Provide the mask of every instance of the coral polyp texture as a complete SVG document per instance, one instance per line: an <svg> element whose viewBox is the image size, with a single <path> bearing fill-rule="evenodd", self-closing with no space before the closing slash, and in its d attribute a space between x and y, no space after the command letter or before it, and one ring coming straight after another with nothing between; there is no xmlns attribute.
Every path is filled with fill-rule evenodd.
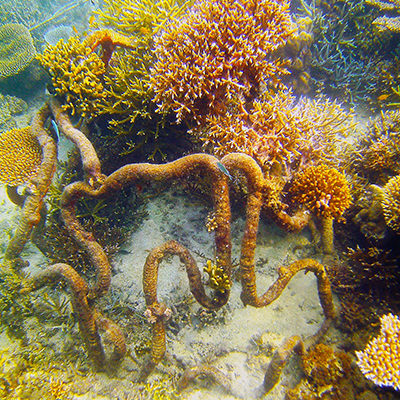
<svg viewBox="0 0 400 400"><path fill-rule="evenodd" d="M203 1L195 4L183 19L166 27L156 39L155 48L156 61L152 73L152 86L155 92L155 100L161 112L171 111L175 113L177 121L186 120L199 123L204 121L204 116L223 114L230 103L235 102L236 96L254 97L261 85L278 82L281 76L287 73L283 62L274 57L274 53L291 35L293 28L289 13L289 2L285 1L264 0L260 1L244 0L234 2L227 0Z"/></svg>
<svg viewBox="0 0 400 400"><path fill-rule="evenodd" d="M334 168L331 168L325 165L318 166L312 166L300 172L294 180L290 190L292 196L294 201L300 204L304 204L307 209L314 213L317 217L328 218L339 218L343 213L351 204L351 195L349 186L344 175Z"/></svg>
<svg viewBox="0 0 400 400"><path fill-rule="evenodd" d="M400 235L400 175L397 175L389 180L385 186L383 192L383 198L381 202L382 207L386 224L392 229Z"/></svg>
<svg viewBox="0 0 400 400"><path fill-rule="evenodd" d="M400 391L400 371L399 367L400 359L400 320L398 316L391 313L380 317L381 327L380 334L369 342L364 350L356 353L357 359L357 364L366 378L374 382L377 386L390 387Z"/></svg>
<svg viewBox="0 0 400 400"><path fill-rule="evenodd" d="M241 152L249 155L256 160L266 175L279 166L280 176L290 179L296 171L302 169L305 165L314 164L322 162L331 163L336 153L336 149L341 138L345 136L352 127L353 121L352 115L344 110L337 104L328 100L311 100L303 99L297 100L290 91L279 90L276 94L265 93L262 99L254 101L249 111L243 108L241 112L235 113L228 112L224 115L210 117L207 121L208 128L199 134L204 143L204 147L220 158L232 152Z"/></svg>
<svg viewBox="0 0 400 400"><path fill-rule="evenodd" d="M1 26L0 27L0 79L15 75L22 71L29 65L34 58L36 53L32 38L28 29L23 24L6 24Z"/></svg>
<svg viewBox="0 0 400 400"><path fill-rule="evenodd" d="M73 114L78 113L80 116L90 118L97 115L101 109L101 102L105 99L104 86L102 78L106 70L104 63L98 55L92 51L91 47L85 43L80 41L78 37L72 37L66 42L62 39L54 46L47 46L43 53L38 55L39 62L50 72L55 92L65 98L65 103L64 108Z"/></svg>
<svg viewBox="0 0 400 400"><path fill-rule="evenodd" d="M27 182L35 176L41 161L41 148L38 142L32 133L30 126L22 129L15 129L5 132L0 135L0 183L6 184L10 186L17 186Z"/></svg>

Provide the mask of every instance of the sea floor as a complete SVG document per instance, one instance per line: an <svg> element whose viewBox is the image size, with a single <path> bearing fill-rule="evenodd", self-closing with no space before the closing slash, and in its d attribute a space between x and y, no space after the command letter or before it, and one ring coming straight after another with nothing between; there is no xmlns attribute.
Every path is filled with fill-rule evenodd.
<svg viewBox="0 0 400 400"><path fill-rule="evenodd" d="M232 392L228 394L222 387L208 379L197 379L177 398L188 399L253 399L262 397L263 377L274 350L287 338L297 334L304 338L314 334L321 325L323 318L314 275L301 273L295 276L278 299L266 308L244 307L240 299L241 286L238 280L234 279L230 298L226 306L215 312L206 312L191 297L186 273L178 258L174 257L163 261L159 272L158 298L174 311L167 329L167 355L150 377L148 382L156 382L181 373L188 367L203 364L214 366L224 374L231 384ZM171 187L141 204L141 215L145 215L138 228L132 232L129 239L112 260L113 271L110 294L101 303L108 315L121 325L127 338L128 348L133 355L150 340L151 335L144 317L145 306L142 285L142 269L149 251L168 240L175 239L190 249L200 267L206 264L207 259L214 259L213 234L206 231L205 223L209 210L194 197ZM134 382L144 357L127 357L112 377L102 373L94 373L86 357L76 325L69 331L59 328L59 323L49 320L40 324L33 317L25 323L29 345L50 348L48 359L53 353L57 369L56 377L61 386L68 387L68 399L118 399L151 398L138 396ZM258 293L262 295L277 277L277 268L294 261L311 248L308 232L286 233L267 220L261 219L256 250L256 269ZM0 249L2 253L18 219L18 211L7 199L4 188L0 188ZM284 399L285 388L295 386L303 377L298 356L293 356L282 375L279 383L264 399ZM239 259L240 245L244 227L244 210L234 210L232 222L233 254L234 263ZM22 256L31 263L27 270L33 274L46 265L47 260L32 243L27 245ZM17 354L21 351L21 343L9 339L3 334L0 346ZM340 333L331 327L327 343L334 345L341 341ZM116 302L126 311L112 315L118 309ZM74 369L72 360L80 362L80 368ZM47 293L45 289L38 293L38 300ZM65 371L61 360L65 360ZM52 296L66 296L52 293Z"/></svg>

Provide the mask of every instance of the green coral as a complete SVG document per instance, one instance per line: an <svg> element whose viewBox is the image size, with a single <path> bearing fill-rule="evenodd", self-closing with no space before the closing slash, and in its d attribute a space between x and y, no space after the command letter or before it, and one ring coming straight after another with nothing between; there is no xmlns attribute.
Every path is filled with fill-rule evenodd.
<svg viewBox="0 0 400 400"><path fill-rule="evenodd" d="M17 74L25 69L31 62L34 58L36 53L32 38L29 31L24 25L11 23L13 24L7 24L0 26L0 78L5 78Z"/></svg>

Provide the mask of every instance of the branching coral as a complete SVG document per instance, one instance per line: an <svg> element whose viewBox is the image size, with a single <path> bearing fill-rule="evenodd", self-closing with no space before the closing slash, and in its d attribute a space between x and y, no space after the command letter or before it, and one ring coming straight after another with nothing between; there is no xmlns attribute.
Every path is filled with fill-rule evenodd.
<svg viewBox="0 0 400 400"><path fill-rule="evenodd" d="M32 38L27 28L21 24L6 24L1 26L0 27L0 78L5 78L17 74L26 68L34 58L36 53Z"/></svg>
<svg viewBox="0 0 400 400"><path fill-rule="evenodd" d="M0 137L0 182L12 186L17 186L30 181L36 176L42 157L40 146L30 127L20 129L15 129L2 133Z"/></svg>
<svg viewBox="0 0 400 400"><path fill-rule="evenodd" d="M330 168L323 164L316 166L312 166L300 172L294 179L290 188L290 194L294 202L298 204L302 204L316 216L322 222L322 243L324 253L329 254L333 253L333 220L341 217L343 213L351 204L351 195L349 186L344 175L334 168Z"/></svg>
<svg viewBox="0 0 400 400"><path fill-rule="evenodd" d="M391 178L385 186L383 190L383 198L381 203L382 205L385 220L387 225L396 232L400 234L400 174L395 177Z"/></svg>
<svg viewBox="0 0 400 400"><path fill-rule="evenodd" d="M97 115L101 110L102 101L105 97L104 89L103 76L106 70L105 65L99 56L92 50L90 46L83 43L76 37L71 37L66 43L62 39L54 46L47 46L43 53L38 55L39 62L49 71L51 76L53 85L56 93L65 97L65 109L71 111L72 115L76 113L83 117L91 118Z"/></svg>
<svg viewBox="0 0 400 400"><path fill-rule="evenodd" d="M262 168L265 175L273 174L277 167L280 169L279 175L287 179L291 178L293 174L304 166L314 163L325 162L332 163L337 152L337 147L341 139L354 126L352 114L346 112L337 104L328 100L297 100L290 91L279 90L276 94L266 93L262 99L255 101L247 110L243 108L239 113L228 113L223 116L213 116L208 119L206 133L201 135L205 148L220 157L233 152L241 152L249 155L255 159Z"/></svg>
<svg viewBox="0 0 400 400"><path fill-rule="evenodd" d="M197 3L188 15L180 21L170 24L156 40L155 53L157 59L152 72L152 85L155 92L155 99L161 112L174 111L177 121L186 120L201 123L207 115L221 115L227 111L227 105L242 95L252 99L262 84L278 82L280 77L286 73L283 62L273 57L274 51L285 42L293 30L286 1L265 0L261 1L246 0L233 2L226 0L220 0L212 2L204 1Z"/></svg>
<svg viewBox="0 0 400 400"><path fill-rule="evenodd" d="M364 350L356 353L358 359L357 363L365 377L371 380L377 385L384 387L391 387L400 391L400 371L398 367L400 361L399 358L400 350L399 346L400 342L400 320L398 316L392 314L388 314L381 317L381 329L380 334L369 342Z"/></svg>

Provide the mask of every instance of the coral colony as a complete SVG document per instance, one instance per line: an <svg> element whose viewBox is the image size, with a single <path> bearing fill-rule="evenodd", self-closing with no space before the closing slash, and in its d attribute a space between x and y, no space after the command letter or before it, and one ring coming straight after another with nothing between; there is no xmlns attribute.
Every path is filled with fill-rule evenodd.
<svg viewBox="0 0 400 400"><path fill-rule="evenodd" d="M382 56L377 62L368 46L354 45L367 39L356 28L364 23L378 25L385 35L397 34L398 16L382 16L380 12L398 12L397 3L372 1L361 6L356 2L314 5L303 2L291 8L287 0L198 0L106 0L91 15L85 30L69 29L70 37L58 39L37 54L29 28L16 22L0 25L0 79L13 78L37 62L49 74L50 93L28 127L7 129L0 135L0 178L10 200L20 208L20 218L3 251L0 282L0 312L9 337L25 338L24 315L36 315L32 302L66 289L92 369L112 375L131 353L132 338L122 327L120 316L107 312L105 299L113 293L113 276L109 248L98 238L98 232L118 232L108 241L118 249L124 235L121 226L111 228L102 210L120 211L119 205L110 206L110 201L135 187L137 197L151 184L175 185L194 191L212 208L205 225L214 238L214 257L207 255L204 270L197 265L193 250L172 239L150 250L143 268L144 317L149 327L147 359L135 359L141 365L133 380L158 398L175 398L200 376L207 376L232 395L232 382L219 368L205 363L186 367L172 384L174 394L159 395L164 389L146 382L163 361L167 346L167 334L175 305L157 295L160 264L171 255L178 257L187 275L191 297L209 313L224 309L230 298L234 282L239 285L242 305L263 308L277 300L298 272L313 272L324 320L313 337L291 336L273 349L263 371L263 396L274 389L291 354L299 354L305 376L295 388L286 389L286 399L353 399L368 385L352 383L357 373L381 387L400 390L398 297L384 288L396 288L400 256L400 171L399 110L383 111L362 128L357 125L355 112L331 99L332 93L349 91L360 66L368 71L368 88L355 88L350 104L367 99L372 109L389 105L398 108L398 71ZM260 218L267 218L286 232L296 233L308 227L313 243L295 261L279 267L273 284L262 289L256 275L256 251ZM353 354L323 343L333 323L355 337L357 328L365 329ZM239 260L232 260L232 208L245 218ZM23 251L30 240L50 259L49 265L32 273ZM74 148L58 178L60 135L69 140ZM53 398L68 398L68 388L54 375L49 389ZM12 396L18 386L8 374L0 354L0 375L7 386L4 396ZM15 102L10 95L4 103L1 119L10 120ZM398 63L397 53L384 44L384 35L376 46ZM33 27L37 33L54 20L46 15ZM74 2L59 11L60 16L87 3ZM339 295L340 313L335 312L332 291ZM380 318L381 332L371 339L371 331ZM347 71L340 79L335 75L341 67ZM379 92L377 82L382 82L384 92ZM82 204L90 211L83 215ZM371 16L363 7L371 7Z"/></svg>

